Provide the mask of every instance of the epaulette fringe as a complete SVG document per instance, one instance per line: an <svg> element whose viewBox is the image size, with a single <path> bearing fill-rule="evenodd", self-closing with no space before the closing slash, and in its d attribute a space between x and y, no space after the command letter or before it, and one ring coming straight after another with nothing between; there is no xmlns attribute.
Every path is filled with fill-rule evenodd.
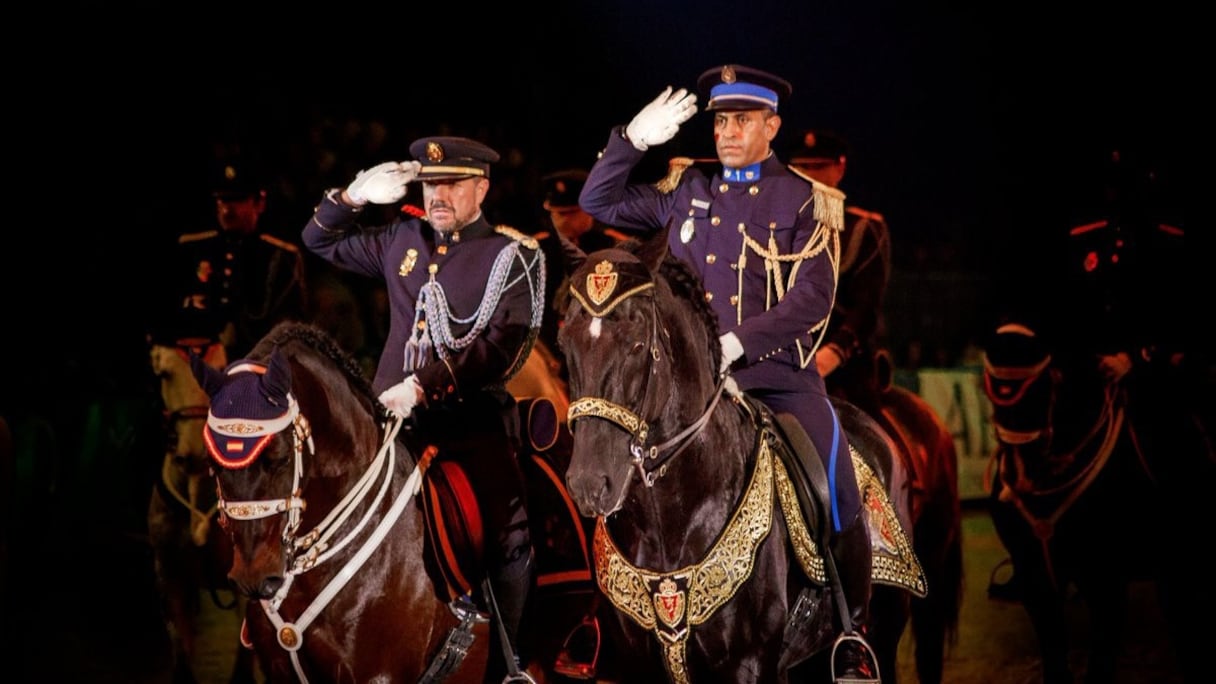
<svg viewBox="0 0 1216 684"><path fill-rule="evenodd" d="M532 236L530 236L508 225L499 225L495 227L495 231L521 244L528 249L535 250L539 248L539 242Z"/></svg>
<svg viewBox="0 0 1216 684"><path fill-rule="evenodd" d="M178 237L179 244L185 244L210 239L218 235L219 231L215 229L193 233L184 234Z"/></svg>
<svg viewBox="0 0 1216 684"><path fill-rule="evenodd" d="M293 253L299 253L299 248L298 246L280 238L266 234L261 234L259 237L264 241L283 250Z"/></svg>
<svg viewBox="0 0 1216 684"><path fill-rule="evenodd" d="M696 162L691 157L675 157L670 160L668 164L668 175L656 183L656 187L662 194L670 194L678 186L683 173Z"/></svg>
<svg viewBox="0 0 1216 684"><path fill-rule="evenodd" d="M819 182L812 180L814 203L814 216L815 220L833 229L840 231L844 229L844 206L845 194L840 190Z"/></svg>

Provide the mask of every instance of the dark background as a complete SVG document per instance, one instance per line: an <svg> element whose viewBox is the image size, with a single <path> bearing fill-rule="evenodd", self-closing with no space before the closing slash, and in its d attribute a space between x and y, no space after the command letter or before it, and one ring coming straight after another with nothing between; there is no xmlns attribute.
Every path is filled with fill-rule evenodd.
<svg viewBox="0 0 1216 684"><path fill-rule="evenodd" d="M182 231L212 227L209 179L215 154L235 150L260 159L273 178L269 223L296 238L323 188L346 185L360 168L407 156L410 141L428 134L454 134L484 139L505 155L495 174L490 217L527 230L540 227L540 176L557 168L591 165L613 125L626 123L666 85L693 88L702 71L730 61L770 71L793 82L776 148L784 158L808 125L837 129L854 147L843 188L858 206L882 212L891 225L895 262L886 334L895 347L922 339L938 349L929 360L954 363L1008 311L1049 306L1053 296L1046 268L1068 227L1092 218L1110 151L1119 148L1170 188L1179 223L1188 228L1191 287L1178 294L1202 309L1211 283L1206 257L1212 223L1201 209L1210 183L1212 49L1207 22L1167 1L1135 5L1040 3L677 1L467 3L251 7L252 3L75 3L33 9L35 18L9 22L7 81L10 213L0 270L8 366L0 383L0 412L14 429L17 460L5 498L6 546L24 561L48 558L65 573L80 565L82 548L103 559L113 542L91 530L139 534L148 484L160 462L157 449L141 441L153 392L144 336L168 251ZM701 113L638 169L639 180L655 180L671 155L713 156L709 118ZM36 597L43 568L31 565L1 580L13 591Z"/></svg>
<svg viewBox="0 0 1216 684"><path fill-rule="evenodd" d="M37 63L14 75L44 91L14 109L36 119L13 137L33 132L53 150L36 161L49 167L17 182L52 195L38 209L56 212L24 231L36 247L22 249L17 265L37 267L6 293L18 307L47 314L32 334L62 354L78 356L82 334L94 345L81 364L142 363L142 326L164 252L180 232L213 222L208 183L215 153L235 149L262 159L274 182L269 223L295 238L323 188L347 184L355 172L383 160L407 158L409 141L435 132L480 137L504 154L488 209L492 217L528 229L540 226L540 175L561 167L590 166L613 124L624 124L666 85L693 88L701 71L731 61L781 74L795 85L776 147L784 156L808 125L834 128L855 147L843 187L856 205L883 212L890 223L899 271L962 273L976 296L953 304L976 313L947 320L895 314L896 326L949 330L892 329L893 337L936 335L955 349L1037 284L1036 271L1066 228L1090 216L1110 149L1124 149L1175 189L1195 223L1206 186L1211 50L1197 17L1161 2L1124 9L1042 3L990 3L953 9L945 3L845 2L557 2L422 5L253 8L216 3L181 5L172 12L149 5L98 4L66 10L47 29ZM687 123L676 139L648 155L638 177L655 180L671 155L713 156L708 116Z"/></svg>

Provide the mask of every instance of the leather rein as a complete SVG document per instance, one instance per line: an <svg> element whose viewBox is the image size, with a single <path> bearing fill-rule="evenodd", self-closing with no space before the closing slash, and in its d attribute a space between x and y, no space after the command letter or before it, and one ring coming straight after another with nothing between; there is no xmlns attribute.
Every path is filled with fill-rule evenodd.
<svg viewBox="0 0 1216 684"><path fill-rule="evenodd" d="M401 515L406 505L420 490L424 464L415 465L403 487L394 495L390 495L390 485L394 478L396 454L396 436L403 422L399 417L384 425L382 441L375 457L356 483L316 527L302 536L298 536L302 512L307 505L303 495L304 454L315 455L310 425L289 393L292 416L288 428L292 432L294 465L292 489L285 498L242 501L226 500L217 480L220 497L219 506L224 516L237 520L254 520L282 514L287 516L281 538L292 558L285 573L285 580L272 598L260 600L261 607L275 628L279 645L288 652L294 669L301 683L308 684L299 656L306 630L377 549ZM364 540L342 568L338 570L296 620L285 619L279 611L296 577L317 567L359 538ZM391 507L366 535L361 534L372 521L382 502L392 497ZM360 505L366 502L365 511L351 529L344 525ZM341 528L347 531L341 538L333 538Z"/></svg>

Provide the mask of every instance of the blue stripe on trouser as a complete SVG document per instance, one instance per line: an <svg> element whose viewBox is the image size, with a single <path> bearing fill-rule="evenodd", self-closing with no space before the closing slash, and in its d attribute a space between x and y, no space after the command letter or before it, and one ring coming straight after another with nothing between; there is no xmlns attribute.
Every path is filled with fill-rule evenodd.
<svg viewBox="0 0 1216 684"><path fill-rule="evenodd" d="M825 399L829 405L829 411L833 419L833 435L829 465L829 491L832 519L834 531L838 532L842 529L838 507L838 501L836 481L837 465L837 459L840 442L840 427L837 415L829 399Z"/></svg>

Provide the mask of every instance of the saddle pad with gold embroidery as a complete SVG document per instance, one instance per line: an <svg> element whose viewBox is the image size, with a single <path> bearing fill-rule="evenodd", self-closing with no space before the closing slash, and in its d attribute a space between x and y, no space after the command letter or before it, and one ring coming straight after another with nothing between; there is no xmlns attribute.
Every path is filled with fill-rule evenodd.
<svg viewBox="0 0 1216 684"><path fill-rule="evenodd" d="M855 450L850 448L872 547L872 582L906 589L922 599L927 594L927 583L923 570L880 479ZM826 585L827 577L823 558L816 542L808 530L799 506L795 489L780 459L775 459L775 483L782 509L790 529L795 554L803 570L812 581Z"/></svg>

